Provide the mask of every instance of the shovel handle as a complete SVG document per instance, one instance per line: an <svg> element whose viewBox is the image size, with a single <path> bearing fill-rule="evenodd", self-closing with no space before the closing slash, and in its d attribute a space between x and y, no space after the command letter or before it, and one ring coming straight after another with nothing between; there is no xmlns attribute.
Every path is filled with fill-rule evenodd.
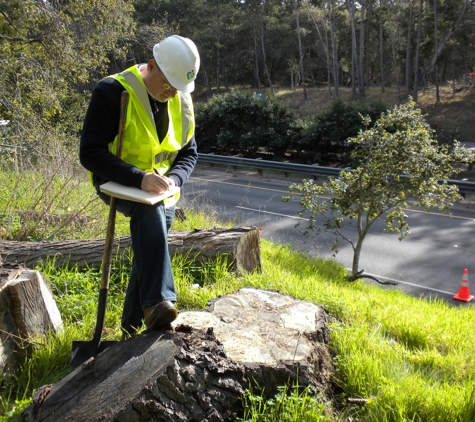
<svg viewBox="0 0 475 422"><path fill-rule="evenodd" d="M116 206L117 202L117 198L111 196L110 199L108 224L107 225L104 251L102 263L102 268L100 289L108 289L111 269L112 253L113 243L115 232ZM116 156L121 159L123 139L125 129L127 110L129 98L129 94L127 90L124 90L121 95L119 123L118 135L116 147Z"/></svg>
<svg viewBox="0 0 475 422"><path fill-rule="evenodd" d="M103 254L101 278L99 296L96 324L92 344L96 345L94 349L97 351L103 331L107 301L111 268L113 242L115 231L116 208L117 198L111 196L110 201L108 222L106 232L104 254ZM122 150L122 143L124 134L126 119L126 115L129 98L129 92L124 90L121 95L120 113L118 135L116 147L116 154L120 159Z"/></svg>
<svg viewBox="0 0 475 422"><path fill-rule="evenodd" d="M73 370L74 369L91 357L96 357L101 350L101 338L104 326L110 276L113 244L115 228L116 206L116 198L111 197L110 203L108 223L106 232L105 245L102 263L101 279L98 304L96 324L93 339L89 342L80 342L83 344L73 344L72 359ZM125 129L127 106L128 108L129 94L125 89L121 94L119 123L118 134L116 146L116 155L121 159L122 143Z"/></svg>

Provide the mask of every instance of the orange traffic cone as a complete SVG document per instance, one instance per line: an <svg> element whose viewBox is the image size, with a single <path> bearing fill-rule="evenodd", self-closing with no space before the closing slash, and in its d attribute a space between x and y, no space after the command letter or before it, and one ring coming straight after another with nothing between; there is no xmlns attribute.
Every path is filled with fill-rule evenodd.
<svg viewBox="0 0 475 422"><path fill-rule="evenodd" d="M454 299L466 302L468 302L472 300L474 296L470 294L469 290L468 275L468 270L464 268L461 284L459 291L453 298Z"/></svg>

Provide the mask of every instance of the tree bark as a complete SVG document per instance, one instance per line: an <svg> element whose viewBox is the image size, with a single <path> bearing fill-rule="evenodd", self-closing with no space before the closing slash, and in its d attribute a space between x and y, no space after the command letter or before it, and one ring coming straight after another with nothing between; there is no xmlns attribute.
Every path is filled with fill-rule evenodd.
<svg viewBox="0 0 475 422"><path fill-rule="evenodd" d="M86 362L58 383L41 388L34 397L34 404L23 413L24 420L33 422L120 421L221 421L232 414L246 386L243 367L227 358L222 347L216 342L211 329L207 331L192 331L176 333L151 332L114 345L93 359Z"/></svg>
<svg viewBox="0 0 475 422"><path fill-rule="evenodd" d="M416 101L418 100L419 70L420 45L421 44L422 22L423 4L423 0L420 0L419 5L418 29L417 35L416 52L415 56L414 77L414 83L413 100Z"/></svg>
<svg viewBox="0 0 475 422"><path fill-rule="evenodd" d="M330 96L332 95L331 88L331 63L327 46L323 39L323 38L317 24L313 15L309 7L307 2L305 2L308 12L311 17L313 23L316 30L321 43L324 49L326 60L327 73L329 94Z"/></svg>
<svg viewBox="0 0 475 422"><path fill-rule="evenodd" d="M365 0L361 0L360 33L360 40L359 63L359 86L360 98L365 98L365 81L364 58L364 34L365 28L364 24L365 16Z"/></svg>
<svg viewBox="0 0 475 422"><path fill-rule="evenodd" d="M258 52L257 39L256 30L254 26L253 30L254 36L254 81L253 86L260 90L260 86L259 67Z"/></svg>
<svg viewBox="0 0 475 422"><path fill-rule="evenodd" d="M411 1L409 15L406 52L406 62L405 79L406 93L409 93L410 86L411 62L411 46L412 40L413 18L414 3L415 2ZM418 29L421 28L419 24ZM417 64L416 66L416 73L417 71ZM416 51L416 56L418 54ZM419 37L418 41L419 43ZM418 35L419 36L419 32Z"/></svg>
<svg viewBox="0 0 475 422"><path fill-rule="evenodd" d="M379 25L379 38L380 44L379 42L380 52L380 67L381 85L381 89L383 94L385 91L385 84L384 63L384 56L383 51L384 53L383 45L384 47L383 36L383 22L382 17L383 7L382 0L380 0L380 4Z"/></svg>
<svg viewBox="0 0 475 422"><path fill-rule="evenodd" d="M357 47L355 25L355 11L354 0L347 0L347 3L350 17L350 21L352 44L351 67L352 89L352 96L356 98L356 71L358 59L357 58Z"/></svg>
<svg viewBox="0 0 475 422"><path fill-rule="evenodd" d="M229 264L238 272L250 272L261 268L260 250L259 246L260 238L260 231L255 226L229 229L207 229L184 232L170 231L168 238L170 255L181 254L187 255L189 259L198 262L214 259L219 256L227 259ZM104 246L104 239L90 239L82 240L28 242L0 241L0 255L4 262L15 262L24 263L27 267L32 267L41 261L45 261L49 258L54 258L55 264L59 266L68 264L83 267L87 265L92 267L101 265ZM130 255L131 245L130 235L114 239L114 248L117 258L126 258Z"/></svg>
<svg viewBox="0 0 475 422"><path fill-rule="evenodd" d="M396 45L394 30L390 28L391 44L392 56L393 66L393 70L392 74L395 75L395 80L397 85L398 91L398 98L401 102L401 87L397 60L396 56L396 52L398 49ZM388 0L393 10L394 20L394 25L396 28L396 37L398 41L399 39L399 23L397 17L397 10L393 0ZM399 46L399 40L397 43Z"/></svg>
<svg viewBox="0 0 475 422"><path fill-rule="evenodd" d="M299 18L298 5L298 0L295 0L295 4L296 24L297 34L299 53L299 64L302 82L304 97L305 100L307 100L307 93L305 79L306 81L305 75L304 62L303 57L302 46L300 28Z"/></svg>
<svg viewBox="0 0 475 422"><path fill-rule="evenodd" d="M264 18L266 14L266 9L265 11L264 5L262 5L261 26L261 45L263 62L265 75L266 75L267 81L273 95L275 95L275 93L270 76L268 69L265 50L264 33Z"/></svg>
<svg viewBox="0 0 475 422"><path fill-rule="evenodd" d="M171 330L147 333L116 344L83 364L58 383L40 388L34 398L33 403L23 414L24 420L29 422L88 421L223 421L241 408L240 397L250 384L262 388L264 396L272 397L279 392L278 386L298 384L299 389L309 388L311 393L328 400L332 393L333 363L328 349L329 333L326 324L330 316L318 305L275 292L249 288L210 301L206 310L180 313Z"/></svg>
<svg viewBox="0 0 475 422"><path fill-rule="evenodd" d="M371 57L371 45L372 35L371 33L372 29L373 1L369 1L367 5L367 10L365 19L368 23L367 28L365 31L365 41L364 39L365 46L364 51L369 52L365 56L365 64L366 86L365 84L366 89L370 89L371 85L372 78L371 65L370 67Z"/></svg>
<svg viewBox="0 0 475 422"><path fill-rule="evenodd" d="M330 36L332 48L332 69L334 82L335 98L339 98L339 85L338 68L339 70L338 62L338 58L336 42L336 33L334 11L334 6L332 1L330 1L329 4Z"/></svg>
<svg viewBox="0 0 475 422"><path fill-rule="evenodd" d="M437 0L434 0L434 42L435 52L439 51L438 50L438 33L437 12ZM438 58L438 54L436 54L434 66L435 71L435 75L436 97L436 103L440 103L439 79Z"/></svg>

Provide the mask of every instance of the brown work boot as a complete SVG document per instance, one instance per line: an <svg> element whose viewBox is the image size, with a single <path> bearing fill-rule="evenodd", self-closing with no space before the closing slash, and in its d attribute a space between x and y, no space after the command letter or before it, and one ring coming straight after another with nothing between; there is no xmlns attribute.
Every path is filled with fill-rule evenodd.
<svg viewBox="0 0 475 422"><path fill-rule="evenodd" d="M174 321L178 317L178 313L175 307L172 302L168 301L163 301L157 304L149 306L144 309L144 314L145 324L149 330L153 331L163 327L169 324Z"/></svg>

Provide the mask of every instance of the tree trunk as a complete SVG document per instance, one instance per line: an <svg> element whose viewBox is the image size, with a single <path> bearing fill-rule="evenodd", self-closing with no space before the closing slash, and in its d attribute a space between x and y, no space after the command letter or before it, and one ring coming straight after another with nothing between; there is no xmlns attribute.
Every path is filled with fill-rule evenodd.
<svg viewBox="0 0 475 422"><path fill-rule="evenodd" d="M336 34L334 14L332 1L330 1L329 8L330 30L330 34L332 49L332 65L334 84L335 94L335 98L338 98L339 94L339 88L338 65L338 57L336 45Z"/></svg>
<svg viewBox="0 0 475 422"><path fill-rule="evenodd" d="M372 78L372 74L370 65L371 57L371 43L372 35L371 37L372 25L371 23L373 10L372 8L373 2L369 0L368 4L366 16L366 20L368 23L367 28L365 31L365 40L364 38L365 47L364 51L369 52L365 56L365 65L366 85L366 89L370 89Z"/></svg>
<svg viewBox="0 0 475 422"><path fill-rule="evenodd" d="M328 400L332 393L331 381L334 371L328 347L329 333L326 325L329 315L318 305L274 292L249 288L210 301L206 310L180 313L169 331L150 332L116 344L83 364L58 383L40 388L24 414L29 422L84 421L222 421L231 416L233 411L239 412L241 405L240 397L250 384L261 387L266 397L272 397L279 392L278 386L298 384L300 390L309 387L311 393Z"/></svg>
<svg viewBox="0 0 475 422"><path fill-rule="evenodd" d="M418 29L417 35L416 50L415 58L414 75L414 83L413 100L416 101L418 100L419 70L420 45L421 44L422 24L423 2L423 0L420 0L419 5Z"/></svg>
<svg viewBox="0 0 475 422"><path fill-rule="evenodd" d="M411 47L412 39L413 17L414 3L415 2L411 1L409 14L408 31L407 36L406 59L406 68L405 77L406 93L409 93L410 86L411 62ZM418 29L421 27L418 25ZM419 37L418 42L419 44ZM417 66L416 71L417 73Z"/></svg>
<svg viewBox="0 0 475 422"><path fill-rule="evenodd" d="M259 66L258 55L257 36L255 27L253 28L254 34L254 81L253 86L260 90Z"/></svg>
<svg viewBox="0 0 475 422"><path fill-rule="evenodd" d="M225 258L237 272L249 272L260 269L261 265L259 244L260 232L257 227L241 227L243 228L225 229L197 230L190 232L182 232L170 231L168 238L170 255L185 254L192 260L199 262L215 258L219 256ZM55 258L55 265L76 264L80 267L87 265L92 267L101 265L104 245L104 239L89 239L83 240L29 242L0 241L0 255L4 262L19 262L31 267L48 258ZM125 236L115 239L113 250L117 251L116 256L120 258L126 257L130 254L131 244L130 236Z"/></svg>
<svg viewBox="0 0 475 422"><path fill-rule="evenodd" d="M382 15L383 7L382 0L380 0L380 5L379 26L379 37L380 41L379 45L380 49L380 67L381 85L381 89L383 94L385 91L385 84L384 63L384 56L383 51L384 53L383 45L384 47L383 36L383 24Z"/></svg>
<svg viewBox="0 0 475 422"><path fill-rule="evenodd" d="M304 95L304 99L307 100L306 82L304 64L302 48L302 47L299 18L298 5L298 0L295 0L295 6L296 22L297 34L299 53L299 64L301 76Z"/></svg>
<svg viewBox="0 0 475 422"><path fill-rule="evenodd" d="M364 16L365 8L365 0L361 0L361 5L360 30L360 40L359 63L359 74L358 78L359 86L360 98L365 98L365 85L364 62L364 24L365 14Z"/></svg>
<svg viewBox="0 0 475 422"><path fill-rule="evenodd" d="M399 41L396 46L396 44L394 31L390 28L391 43L393 70L392 74L395 75L395 78L398 90L398 100L401 101L401 90L400 77L399 73L397 60L396 56L396 52L398 49ZM396 28L396 39L399 40L399 23L397 17L397 10L393 0L389 0L393 10L394 21L394 25Z"/></svg>
<svg viewBox="0 0 475 422"><path fill-rule="evenodd" d="M219 94L221 93L220 88L220 65L221 67L220 60L220 52L218 47L216 47L217 62L216 65L216 90L217 94Z"/></svg>
<svg viewBox="0 0 475 422"><path fill-rule="evenodd" d="M206 87L207 97L208 99L212 97L212 90L209 81L208 75L205 69L202 68L200 73L204 74L203 75L204 82Z"/></svg>
<svg viewBox="0 0 475 422"><path fill-rule="evenodd" d="M264 24L263 20L264 18L262 15L261 26L261 44L263 61L265 74L267 79L267 81L273 95L275 95L274 89L272 83L268 70L268 66L267 66L265 50L264 35Z"/></svg>
<svg viewBox="0 0 475 422"><path fill-rule="evenodd" d="M328 54L331 59L330 59L328 63L328 68L329 72L328 73L329 82L331 85L331 82L332 78L334 82L333 67L333 55ZM323 20L324 29L325 37L325 43L327 51L330 51L330 46L328 36L328 29L326 24L326 20ZM334 90L334 98L338 98L338 91ZM330 95L331 97L331 90L329 90Z"/></svg>
<svg viewBox="0 0 475 422"><path fill-rule="evenodd" d="M313 15L310 10L307 2L305 2L308 12L312 19L312 21L316 30L321 43L324 49L326 59L327 71L328 85L329 93L330 97L332 95L331 88L331 63L328 48L327 43L325 43L323 39L320 31Z"/></svg>
<svg viewBox="0 0 475 422"><path fill-rule="evenodd" d="M437 12L437 0L434 0L434 47L436 53L438 50L438 33ZM435 72L435 76L436 96L436 103L440 103L439 81L438 59L438 54L436 54L435 62L434 66Z"/></svg>
<svg viewBox="0 0 475 422"><path fill-rule="evenodd" d="M352 42L351 68L352 88L352 96L356 98L356 71L358 59L357 58L357 47L355 25L355 11L354 0L348 0L347 4L349 12Z"/></svg>

